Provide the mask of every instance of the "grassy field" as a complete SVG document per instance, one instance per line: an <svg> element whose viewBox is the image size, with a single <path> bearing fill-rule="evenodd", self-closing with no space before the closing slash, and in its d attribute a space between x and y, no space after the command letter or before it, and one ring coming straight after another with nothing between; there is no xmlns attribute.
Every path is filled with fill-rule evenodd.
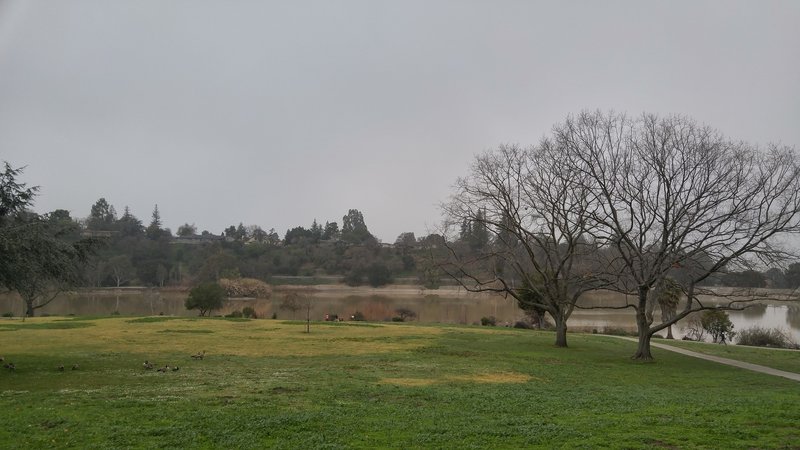
<svg viewBox="0 0 800 450"><path fill-rule="evenodd" d="M553 348L553 334L511 329L399 324L313 323L310 335L301 322L153 317L154 318L46 318L0 321L0 354L17 365L17 371L0 371L0 448L74 447L373 448L798 448L800 439L800 384L654 349L657 362L645 364L629 360L636 343L593 335L570 335L570 349ZM144 360L181 369L164 373L142 369ZM189 356L205 349L207 358L195 361Z"/></svg>

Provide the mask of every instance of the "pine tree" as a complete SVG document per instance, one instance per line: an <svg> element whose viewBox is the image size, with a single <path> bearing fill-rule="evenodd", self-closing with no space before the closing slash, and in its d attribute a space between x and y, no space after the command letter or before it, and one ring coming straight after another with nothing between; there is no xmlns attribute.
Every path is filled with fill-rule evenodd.
<svg viewBox="0 0 800 450"><path fill-rule="evenodd" d="M162 224L158 206L156 203L152 215L152 219L146 231L148 238L153 239L158 239L162 235L163 231L161 227Z"/></svg>

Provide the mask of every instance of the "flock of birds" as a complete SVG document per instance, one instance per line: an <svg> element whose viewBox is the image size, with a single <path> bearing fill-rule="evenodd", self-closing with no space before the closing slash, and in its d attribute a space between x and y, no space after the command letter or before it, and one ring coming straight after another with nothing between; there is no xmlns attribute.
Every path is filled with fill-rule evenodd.
<svg viewBox="0 0 800 450"><path fill-rule="evenodd" d="M177 371L180 369L177 365L172 367L168 365L163 366L165 367L160 367L156 369L158 372ZM146 370L150 370L154 369L154 365L147 360L143 363L143 368Z"/></svg>
<svg viewBox="0 0 800 450"><path fill-rule="evenodd" d="M161 372L176 371L181 370L179 366L164 365L166 366L157 368L156 371ZM16 365L12 362L6 362L4 357L0 356L0 362L4 363L3 367L11 371L16 371ZM199 360L203 360L205 356L205 350L192 355L190 355L192 359ZM146 370L153 370L156 366L147 360L145 360L142 367ZM62 364L56 367L56 371L65 372L65 366ZM73 364L70 370L77 370L80 368L78 364Z"/></svg>
<svg viewBox="0 0 800 450"><path fill-rule="evenodd" d="M160 372L176 371L180 370L180 366L175 366L165 365L164 367L160 367L154 370ZM145 360L143 364L143 370L153 370L156 366L148 360ZM193 359L200 360L204 359L205 355L205 350L190 356Z"/></svg>
<svg viewBox="0 0 800 450"><path fill-rule="evenodd" d="M16 367L13 362L8 362L3 365L3 367L12 371L16 371ZM0 357L0 362L5 362L5 358L4 357Z"/></svg>

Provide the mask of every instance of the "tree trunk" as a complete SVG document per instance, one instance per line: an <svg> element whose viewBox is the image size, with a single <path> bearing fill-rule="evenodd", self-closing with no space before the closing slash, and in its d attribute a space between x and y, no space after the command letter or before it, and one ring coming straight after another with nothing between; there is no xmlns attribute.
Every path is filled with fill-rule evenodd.
<svg viewBox="0 0 800 450"><path fill-rule="evenodd" d="M648 333L643 334L640 332L637 350L635 354L631 358L635 360L648 361L653 360L650 343L652 335Z"/></svg>
<svg viewBox="0 0 800 450"><path fill-rule="evenodd" d="M26 308L26 317L34 317L35 308L34 307L33 300L25 300Z"/></svg>
<svg viewBox="0 0 800 450"><path fill-rule="evenodd" d="M651 361L653 359L650 347L650 342L652 335L650 332L650 321L647 316L647 297L649 289L647 286L639 286L638 307L636 310L636 318L638 337L638 347L636 352L631 358L635 360Z"/></svg>
<svg viewBox="0 0 800 450"><path fill-rule="evenodd" d="M672 331L672 325L669 325L667 328L667 334L666 339L674 339Z"/></svg>
<svg viewBox="0 0 800 450"><path fill-rule="evenodd" d="M566 321L562 318L558 318L561 316L557 314L554 319L556 323L556 336L555 347L567 347L567 328Z"/></svg>

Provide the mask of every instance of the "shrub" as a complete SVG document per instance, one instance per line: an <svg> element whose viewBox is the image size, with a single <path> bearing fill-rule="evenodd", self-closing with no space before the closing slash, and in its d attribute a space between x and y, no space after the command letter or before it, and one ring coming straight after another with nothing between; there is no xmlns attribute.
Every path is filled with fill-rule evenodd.
<svg viewBox="0 0 800 450"><path fill-rule="evenodd" d="M531 324L529 322L525 321L516 321L513 327L515 328L526 329L531 329L533 328Z"/></svg>
<svg viewBox="0 0 800 450"><path fill-rule="evenodd" d="M224 316L230 318L239 318L243 317L243 315L242 311L236 310Z"/></svg>
<svg viewBox="0 0 800 450"><path fill-rule="evenodd" d="M637 331L630 331L623 328L617 327L604 327L602 334L617 336L638 336Z"/></svg>
<svg viewBox="0 0 800 450"><path fill-rule="evenodd" d="M702 328L710 334L714 343L724 343L732 338L736 334L733 330L734 326L730 320L729 316L725 311L719 310L706 310L700 318Z"/></svg>
<svg viewBox="0 0 800 450"><path fill-rule="evenodd" d="M244 317L249 318L253 318L253 319L257 318L257 315L254 309L254 308L248 306L248 307L243 308L242 313Z"/></svg>
<svg viewBox="0 0 800 450"><path fill-rule="evenodd" d="M416 318L417 314L413 311L407 308L399 308L395 310L397 316L392 318L393 321L403 322L407 320L412 320ZM398 318L400 320L394 320Z"/></svg>
<svg viewBox="0 0 800 450"><path fill-rule="evenodd" d="M267 299L271 297L272 289L268 284L260 280L252 278L237 278L233 279L225 278L219 279L219 284L225 291L226 297L243 297L262 298Z"/></svg>
<svg viewBox="0 0 800 450"><path fill-rule="evenodd" d="M481 320L481 325L484 326L496 326L496 318L493 316L490 316L486 317L482 317Z"/></svg>
<svg viewBox="0 0 800 450"><path fill-rule="evenodd" d="M752 327L738 333L737 344L742 345L765 347L786 348L798 348L798 344L794 342L788 332L778 328L772 328Z"/></svg>
<svg viewBox="0 0 800 450"><path fill-rule="evenodd" d="M2 314L2 317L10 318L14 317L13 314L14 313L8 312Z"/></svg>
<svg viewBox="0 0 800 450"><path fill-rule="evenodd" d="M705 331L702 326L699 316L693 316L688 322L686 327L683 328L684 334L683 340L697 341L700 342L704 340Z"/></svg>
<svg viewBox="0 0 800 450"><path fill-rule="evenodd" d="M215 283L204 283L192 289L189 294L185 303L186 308L190 310L199 308L200 316L204 316L211 311L222 307L225 294L225 290L219 285Z"/></svg>
<svg viewBox="0 0 800 450"><path fill-rule="evenodd" d="M356 321L364 321L366 320L364 315L362 312L358 311L357 311L351 316L351 320Z"/></svg>

